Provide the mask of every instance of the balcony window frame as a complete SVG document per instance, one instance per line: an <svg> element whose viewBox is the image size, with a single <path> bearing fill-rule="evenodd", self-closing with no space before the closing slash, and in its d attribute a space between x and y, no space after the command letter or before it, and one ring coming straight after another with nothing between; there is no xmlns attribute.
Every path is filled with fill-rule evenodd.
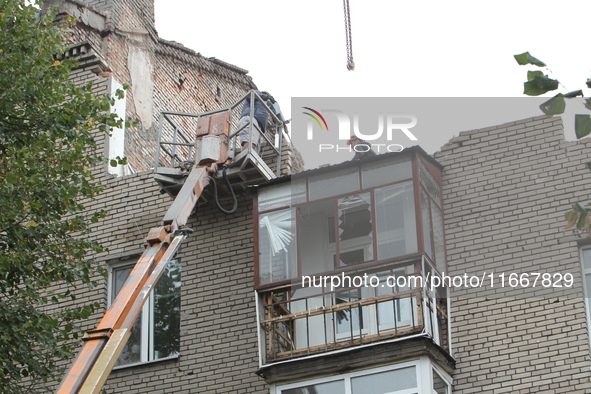
<svg viewBox="0 0 591 394"><path fill-rule="evenodd" d="M591 290L591 286L587 286L587 275L591 276L591 256L588 262L589 268L585 268L585 263L584 252L587 251L591 252L591 245L587 245L579 247L579 254L581 265L581 276L583 287L585 302L585 309L587 321L589 341L591 347Z"/></svg>
<svg viewBox="0 0 591 394"><path fill-rule="evenodd" d="M433 388L434 374L437 374L440 379L444 382L447 388L448 394L452 393L453 380L451 376L443 371L427 356L420 356L422 357L394 364L358 370L337 375L327 376L294 382L288 383L275 383L270 386L270 394L281 394L285 390L295 389L315 385L340 381L344 381L344 385L345 389L344 393L334 393L337 394L357 394L352 392L352 380L356 378L369 376L392 371L415 367L416 387L392 391L392 394L437 394Z"/></svg>
<svg viewBox="0 0 591 394"><path fill-rule="evenodd" d="M338 200L348 196L365 193L369 193L371 201L371 216L372 226L371 239L373 259L350 267L340 265L338 238L338 230L335 235L336 240L333 253L337 255L337 266L327 271L322 271L323 276L353 269L368 268L402 260L421 255L426 255L422 214L422 208L421 193L425 193L429 206L429 211L431 217L433 211L430 205L435 204L441 213L442 225L444 225L444 213L442 201L435 201L426 188L420 181L420 167L419 162L437 184L441 194L441 169L435 165L420 151L413 150L400 158L390 158L391 162L384 160L385 165L396 165L406 161L410 164L411 178L403 178L383 184L373 184L369 187L364 186L363 175L368 166L375 165L378 161L368 163L358 162L344 169L335 170L339 173L344 173L348 171L354 174L353 167L357 172L359 189L349 191L345 193L311 200L309 188L310 179L319 176L325 176L324 171L319 175L307 175L303 178L291 179L297 186L297 196L293 196L293 201L288 198L278 199L283 205L274 204L268 209L259 210L258 192L253 200L254 216L255 288L259 290L286 285L301 280L302 274L302 261L300 239L300 231L302 227L298 212L300 207L314 203L320 203L329 200L333 201L335 206L335 228L338 228ZM383 259L378 254L378 242L375 194L377 190L405 182L411 182L413 189L415 221L416 252ZM296 254L295 258L296 270L296 276L273 282L261 283L259 269L260 265L259 244L260 216L275 211L285 209L295 209L295 229L294 233ZM447 261L443 264L436 264L435 236L433 226L434 219L430 217L429 221L433 256L427 256L435 267L437 272L447 272ZM443 256L446 261L445 236L445 231L442 227ZM305 191L300 190L303 183Z"/></svg>

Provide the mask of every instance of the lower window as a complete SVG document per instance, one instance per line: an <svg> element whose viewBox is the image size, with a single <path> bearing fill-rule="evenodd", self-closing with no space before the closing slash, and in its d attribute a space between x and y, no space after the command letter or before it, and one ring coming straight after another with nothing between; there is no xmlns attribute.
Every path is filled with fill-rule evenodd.
<svg viewBox="0 0 591 394"><path fill-rule="evenodd" d="M165 358L178 356L180 352L180 301L181 279L181 265L179 260L171 260L162 274L151 295L144 305L131 331L131 335L122 352L115 366L120 366L152 361ZM136 260L125 263L111 266L109 272L110 293L109 302L113 301L127 280L136 262Z"/></svg>
<svg viewBox="0 0 591 394"><path fill-rule="evenodd" d="M311 380L304 382L281 385L272 387L270 392L276 394L420 394L451 394L451 377L434 366L428 357L422 357L413 361L393 365Z"/></svg>
<svg viewBox="0 0 591 394"><path fill-rule="evenodd" d="M584 290L586 307L587 307L587 315L589 330L589 335L591 339L591 247L586 247L581 249L580 250L580 255L582 267L583 281Z"/></svg>

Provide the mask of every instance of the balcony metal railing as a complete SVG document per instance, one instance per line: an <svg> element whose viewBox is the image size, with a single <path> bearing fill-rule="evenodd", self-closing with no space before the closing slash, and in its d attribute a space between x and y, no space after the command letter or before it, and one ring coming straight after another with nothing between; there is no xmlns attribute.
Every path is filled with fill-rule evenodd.
<svg viewBox="0 0 591 394"><path fill-rule="evenodd" d="M340 288L333 291L325 288L313 290L300 287L282 288L259 292L259 298L261 303L259 321L261 333L261 348L263 356L263 364L393 339L422 334L430 337L445 350L449 350L446 288L436 292L431 291L423 280L420 287L412 285L408 286L378 287L363 287ZM432 270L428 261L423 260L421 265L414 262L406 263L406 267L399 264L392 268L392 272L401 272L401 268L407 273L402 276L409 278L418 275L425 279L425 268ZM382 294L389 289L390 294ZM347 275L355 275L354 271Z"/></svg>

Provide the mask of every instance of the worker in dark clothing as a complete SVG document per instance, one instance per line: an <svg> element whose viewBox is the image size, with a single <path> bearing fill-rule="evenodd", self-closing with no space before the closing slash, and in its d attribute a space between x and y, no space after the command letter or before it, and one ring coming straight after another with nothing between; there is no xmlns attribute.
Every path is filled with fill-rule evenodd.
<svg viewBox="0 0 591 394"><path fill-rule="evenodd" d="M347 145L351 146L351 148L356 152L352 160L361 160L370 157L376 156L376 153L372 150L371 145L367 142L354 135L347 141Z"/></svg>
<svg viewBox="0 0 591 394"><path fill-rule="evenodd" d="M268 120L268 114L266 109L262 102L257 99L254 103L253 117L257 121L253 123L252 137L253 141L250 141L255 152L259 153L260 147L260 132L264 133L266 131ZM238 125L240 142L242 152L248 148L249 138L249 127L246 127L250 121L250 94L245 100ZM270 105L275 102L274 98L267 92L256 91L256 93L266 102Z"/></svg>

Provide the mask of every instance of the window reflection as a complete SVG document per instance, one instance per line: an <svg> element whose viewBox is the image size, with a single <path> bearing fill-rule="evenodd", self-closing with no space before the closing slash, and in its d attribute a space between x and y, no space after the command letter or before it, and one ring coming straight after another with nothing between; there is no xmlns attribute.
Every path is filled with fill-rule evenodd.
<svg viewBox="0 0 591 394"><path fill-rule="evenodd" d="M417 243L414 198L412 182L406 182L375 190L378 260L392 258L412 253L417 252Z"/></svg>
<svg viewBox="0 0 591 394"><path fill-rule="evenodd" d="M426 254L433 259L434 258L432 240L432 233L430 207L429 203L429 199L425 191L421 187L421 209L422 215L423 233L424 245Z"/></svg>
<svg viewBox="0 0 591 394"><path fill-rule="evenodd" d="M153 325L154 323L153 332L153 359L157 359L174 356L180 354L180 333L181 283L181 265L180 260L171 260L162 275L155 287L154 292Z"/></svg>
<svg viewBox="0 0 591 394"><path fill-rule="evenodd" d="M356 167L354 168L331 172L312 177L308 180L310 200L314 200L338 195L356 191L360 189L359 178L359 169Z"/></svg>
<svg viewBox="0 0 591 394"><path fill-rule="evenodd" d="M442 269L445 268L445 257L444 240L443 217L441 209L434 204L430 204L433 206L431 208L433 224L433 231L435 250L435 261L437 266Z"/></svg>
<svg viewBox="0 0 591 394"><path fill-rule="evenodd" d="M342 380L338 380L340 381L322 383L284 390L280 390L282 394L336 394L345 393L345 382Z"/></svg>
<svg viewBox="0 0 591 394"><path fill-rule="evenodd" d="M350 337L360 334L360 330L364 330L364 313L360 313L362 308L356 307L350 307L335 312L335 324L337 337L342 336ZM361 289L357 288L335 293L335 305L351 303L362 299L361 293Z"/></svg>
<svg viewBox="0 0 591 394"><path fill-rule="evenodd" d="M334 230L335 204L334 200L324 200L300 206L298 209L298 221L299 227L298 232L301 269L302 275L309 275L329 271L334 268Z"/></svg>
<svg viewBox="0 0 591 394"><path fill-rule="evenodd" d="M378 373L357 377L351 378L352 390L352 394L385 394L404 389L411 389L417 387L416 368L413 366L385 372Z"/></svg>
<svg viewBox="0 0 591 394"><path fill-rule="evenodd" d="M407 179L412 178L412 172L411 161L407 159L403 160L393 161L381 161L374 163L363 165L361 170L362 178L363 188L367 188L379 186Z"/></svg>
<svg viewBox="0 0 591 394"><path fill-rule="evenodd" d="M152 296L147 300L131 329L131 334L118 359L115 366L132 364L180 355L180 330L181 264L179 259L169 261L154 289ZM116 298L133 270L134 265L126 265L111 268L111 302Z"/></svg>

